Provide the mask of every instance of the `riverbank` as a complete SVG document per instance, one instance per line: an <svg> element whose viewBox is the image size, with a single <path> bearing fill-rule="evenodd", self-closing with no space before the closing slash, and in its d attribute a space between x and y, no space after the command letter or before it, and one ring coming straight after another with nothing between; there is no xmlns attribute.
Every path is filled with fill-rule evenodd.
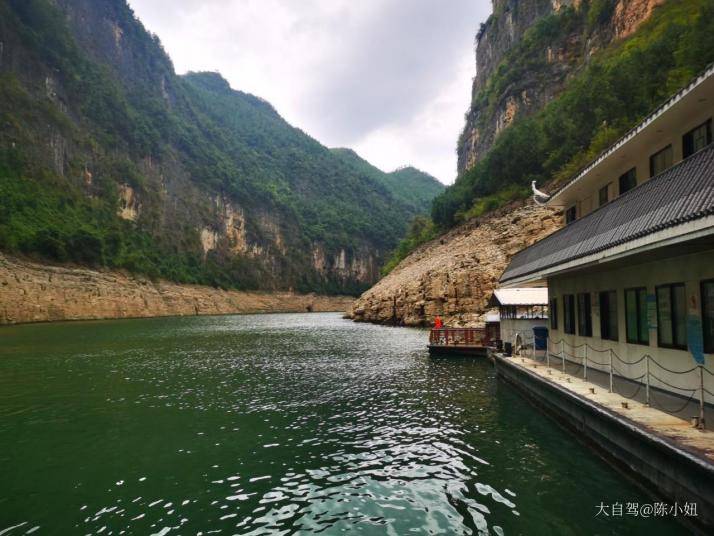
<svg viewBox="0 0 714 536"><path fill-rule="evenodd" d="M347 296L327 296L286 292L255 292L229 291L197 285L181 285L165 281L155 281L114 271L100 271L84 268L43 265L22 260L0 254L0 325L51 321L108 319L271 312L342 312L348 309L354 299Z"/></svg>

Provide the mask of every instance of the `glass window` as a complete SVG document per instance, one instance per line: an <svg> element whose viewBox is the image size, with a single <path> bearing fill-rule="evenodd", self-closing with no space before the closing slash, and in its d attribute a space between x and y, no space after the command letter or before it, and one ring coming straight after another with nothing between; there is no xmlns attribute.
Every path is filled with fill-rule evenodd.
<svg viewBox="0 0 714 536"><path fill-rule="evenodd" d="M658 345L662 347L681 348L685 350L687 346L686 329L686 296L684 284L676 284L659 286L656 290L657 302L658 336Z"/></svg>
<svg viewBox="0 0 714 536"><path fill-rule="evenodd" d="M637 184L636 172L636 168L632 168L625 173L619 177L619 194L621 195L635 187Z"/></svg>
<svg viewBox="0 0 714 536"><path fill-rule="evenodd" d="M702 318L705 353L714 353L714 280L701 282L701 294L702 312L703 320Z"/></svg>
<svg viewBox="0 0 714 536"><path fill-rule="evenodd" d="M608 203L609 199L609 188L610 184L608 184L600 189L598 194L599 200L599 206L603 206Z"/></svg>
<svg viewBox="0 0 714 536"><path fill-rule="evenodd" d="M563 298L564 309L563 307L564 315L564 332L570 334L575 334L575 299L574 295L565 295Z"/></svg>
<svg viewBox="0 0 714 536"><path fill-rule="evenodd" d="M628 343L649 345L649 333L647 321L647 313L646 288L627 289L625 293L626 329L626 339Z"/></svg>
<svg viewBox="0 0 714 536"><path fill-rule="evenodd" d="M578 335L589 337L592 336L592 324L591 301L591 297L589 293L578 294Z"/></svg>
<svg viewBox="0 0 714 536"><path fill-rule="evenodd" d="M710 119L691 130L683 136L683 157L686 158L691 155L712 143L712 120Z"/></svg>
<svg viewBox="0 0 714 536"><path fill-rule="evenodd" d="M576 206L574 205L572 206L566 210L565 215L565 223L568 224L576 220Z"/></svg>
<svg viewBox="0 0 714 536"><path fill-rule="evenodd" d="M558 330L558 316L557 299L553 298L555 299L550 300L549 310L550 322L550 328L554 330Z"/></svg>
<svg viewBox="0 0 714 536"><path fill-rule="evenodd" d="M616 291L607 291L599 293L600 320L601 338L615 341L619 340L618 325L617 295Z"/></svg>
<svg viewBox="0 0 714 536"><path fill-rule="evenodd" d="M672 166L673 160L673 155L672 146L671 144L650 157L650 178L655 176Z"/></svg>

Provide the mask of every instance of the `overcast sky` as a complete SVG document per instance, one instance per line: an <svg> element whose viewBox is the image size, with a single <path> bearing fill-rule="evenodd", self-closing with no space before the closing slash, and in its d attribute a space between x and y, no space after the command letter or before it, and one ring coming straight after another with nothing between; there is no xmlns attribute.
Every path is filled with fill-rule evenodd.
<svg viewBox="0 0 714 536"><path fill-rule="evenodd" d="M147 29L159 35L179 74L191 70L218 70L234 88L268 99L285 119L330 147L349 147L386 172L402 165L415 165L446 183L454 182L456 171L456 144L469 103L472 77L475 73L473 45L477 28L490 12L490 2L485 0L130 0L130 4Z"/></svg>

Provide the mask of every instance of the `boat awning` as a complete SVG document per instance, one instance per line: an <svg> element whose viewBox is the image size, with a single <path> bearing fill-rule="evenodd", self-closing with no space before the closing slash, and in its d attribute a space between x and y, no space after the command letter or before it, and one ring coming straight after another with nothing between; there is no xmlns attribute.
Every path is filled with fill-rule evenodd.
<svg viewBox="0 0 714 536"><path fill-rule="evenodd" d="M605 262L610 258L634 251L639 247L653 248L677 238L682 239L714 233L714 217L714 143L655 177L641 184L611 202L514 255L501 277L500 284L526 284L530 280L537 280L566 268L573 269L591 262Z"/></svg>
<svg viewBox="0 0 714 536"><path fill-rule="evenodd" d="M546 287L537 287L533 288L509 288L495 289L488 305L494 307L511 305L518 306L548 305L548 291Z"/></svg>

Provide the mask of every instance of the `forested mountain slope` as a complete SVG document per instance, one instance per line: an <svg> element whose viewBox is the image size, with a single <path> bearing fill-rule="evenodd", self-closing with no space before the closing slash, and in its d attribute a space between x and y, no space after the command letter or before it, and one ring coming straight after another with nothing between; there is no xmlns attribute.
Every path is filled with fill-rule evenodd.
<svg viewBox="0 0 714 536"><path fill-rule="evenodd" d="M556 230L563 220L553 209L530 206L530 181L535 180L546 191L571 175L714 60L714 0L493 0L493 13L476 35L476 73L465 128L458 141L459 175L455 183L434 199L430 219L418 217L385 268L392 271L354 304L351 315L358 320L423 325L431 322L435 314L444 315L448 325L478 324L497 281L513 253Z"/></svg>
<svg viewBox="0 0 714 536"><path fill-rule="evenodd" d="M284 121L267 101L232 89L217 73L192 73L179 77L157 38L146 31L124 0L0 0L0 250L41 259L123 269L177 281L246 289L289 289L335 293L357 292L375 281L386 254L395 247L411 220L441 188L415 170L418 179L407 178L416 200L389 182L392 174L366 172L362 164L348 161Z"/></svg>

